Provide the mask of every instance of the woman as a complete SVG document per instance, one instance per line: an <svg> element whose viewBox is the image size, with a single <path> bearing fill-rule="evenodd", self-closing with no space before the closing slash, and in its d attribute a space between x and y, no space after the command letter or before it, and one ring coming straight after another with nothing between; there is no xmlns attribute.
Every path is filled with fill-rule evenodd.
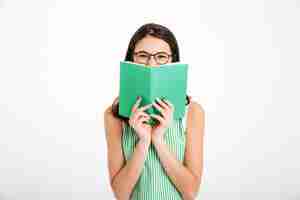
<svg viewBox="0 0 300 200"><path fill-rule="evenodd" d="M177 200L182 199L186 200L195 199L199 190L202 176L203 156L204 112L202 107L199 103L192 101L188 95L187 100L185 116L181 119L177 120L173 120L173 115L174 107L170 101L158 99L156 102L140 107L141 98L139 98L131 109L132 113L129 119L118 115L118 97L114 100L113 104L106 109L104 115L104 121L106 134L108 166L111 186L115 196L119 200ZM179 51L176 39L171 31L167 28L161 25L150 23L142 26L135 32L129 44L125 60L145 64L145 67L159 67L159 65L179 61ZM145 123L151 118L145 111L152 106L159 110L162 115L152 115L159 123L153 127Z"/></svg>

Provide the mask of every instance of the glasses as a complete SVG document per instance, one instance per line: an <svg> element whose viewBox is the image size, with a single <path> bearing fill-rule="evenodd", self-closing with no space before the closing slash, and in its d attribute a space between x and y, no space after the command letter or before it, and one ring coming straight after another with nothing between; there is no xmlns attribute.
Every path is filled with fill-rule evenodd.
<svg viewBox="0 0 300 200"><path fill-rule="evenodd" d="M140 51L138 52L134 52L134 56L135 56L137 62L143 64L148 64L149 60L150 60L151 56L153 56L156 63L160 65L165 64L167 63L172 55L165 52L158 52L154 54L151 54L145 51Z"/></svg>

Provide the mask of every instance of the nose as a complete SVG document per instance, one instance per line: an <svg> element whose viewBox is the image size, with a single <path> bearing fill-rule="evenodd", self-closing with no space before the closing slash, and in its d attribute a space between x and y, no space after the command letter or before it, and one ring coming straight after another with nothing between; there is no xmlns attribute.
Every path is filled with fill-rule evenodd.
<svg viewBox="0 0 300 200"><path fill-rule="evenodd" d="M150 56L150 57L147 64L150 66L156 67L159 66L156 62L153 56Z"/></svg>

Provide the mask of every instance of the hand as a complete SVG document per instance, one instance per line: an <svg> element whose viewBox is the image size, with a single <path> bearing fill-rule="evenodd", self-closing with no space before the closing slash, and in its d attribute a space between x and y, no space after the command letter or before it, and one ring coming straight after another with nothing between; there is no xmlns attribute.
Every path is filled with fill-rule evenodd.
<svg viewBox="0 0 300 200"><path fill-rule="evenodd" d="M173 117L174 109L175 109L172 103L165 99L163 100L156 98L158 102L159 103L153 102L153 106L158 110L159 110L162 115L163 116L152 114L150 115L159 121L159 123L153 127L152 126L151 140L155 142L162 142L163 140L164 134L169 127L173 121Z"/></svg>
<svg viewBox="0 0 300 200"><path fill-rule="evenodd" d="M144 106L140 108L138 108L142 99L140 96L137 101L133 107L132 106L131 114L129 119L129 123L131 127L135 130L140 140L141 140L144 142L151 142L151 129L152 129L151 125L146 124L143 122L147 122L150 118L150 116L145 112L143 112L152 106L152 104L149 104Z"/></svg>

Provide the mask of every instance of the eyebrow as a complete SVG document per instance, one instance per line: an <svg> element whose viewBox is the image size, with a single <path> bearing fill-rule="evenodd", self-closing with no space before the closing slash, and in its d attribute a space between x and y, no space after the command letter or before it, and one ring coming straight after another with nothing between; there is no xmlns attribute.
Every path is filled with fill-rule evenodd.
<svg viewBox="0 0 300 200"><path fill-rule="evenodd" d="M149 52L142 50L140 51L135 51L141 53L146 53L151 54Z"/></svg>
<svg viewBox="0 0 300 200"><path fill-rule="evenodd" d="M138 51L136 52L143 53L152 54L146 51L142 50L140 51ZM168 55L168 52L163 51L159 51L153 54L162 53L167 53Z"/></svg>

